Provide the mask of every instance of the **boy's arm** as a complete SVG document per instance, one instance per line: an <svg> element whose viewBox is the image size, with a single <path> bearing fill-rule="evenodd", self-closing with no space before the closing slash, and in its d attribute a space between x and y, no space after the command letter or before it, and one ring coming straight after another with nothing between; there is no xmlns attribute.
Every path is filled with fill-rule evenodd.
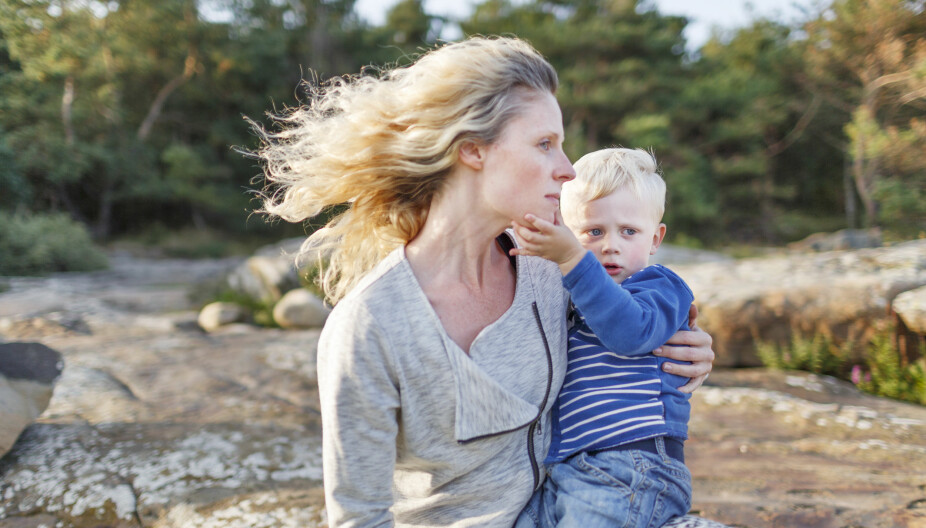
<svg viewBox="0 0 926 528"><path fill-rule="evenodd" d="M687 322L689 308L693 300L692 292L680 277L670 270L660 266L651 266L638 272L619 285L613 281L591 252L587 252L576 267L562 279L571 296L572 300L587 323L605 347L616 353L628 355L638 355L645 354L662 345Z"/></svg>
<svg viewBox="0 0 926 528"><path fill-rule="evenodd" d="M543 257L558 264L563 274L563 281L575 304L604 346L616 353L630 355L645 354L662 345L687 321L689 307L693 301L693 294L681 278L666 268L646 268L624 281L624 288L614 282L591 252L586 251L568 228L562 222L558 211L553 224L529 214L525 216L525 223L512 225L520 247L511 250L511 254Z"/></svg>
<svg viewBox="0 0 926 528"><path fill-rule="evenodd" d="M558 264L563 275L568 274L581 260L586 251L572 232L563 223L557 210L554 223L547 222L531 214L525 215L524 223L513 223L513 230L518 241L519 247L512 249L510 255L538 256L554 262Z"/></svg>

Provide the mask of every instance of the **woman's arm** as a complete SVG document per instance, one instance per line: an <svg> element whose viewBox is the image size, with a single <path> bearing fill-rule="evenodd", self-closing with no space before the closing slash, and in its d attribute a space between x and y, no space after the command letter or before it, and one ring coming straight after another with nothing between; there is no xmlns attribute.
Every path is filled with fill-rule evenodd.
<svg viewBox="0 0 926 528"><path fill-rule="evenodd" d="M707 378L711 370L715 355L711 347L712 339L710 335L699 328L696 323L698 311L695 305L691 305L689 312L689 326L692 331L680 331L674 334L665 344L674 346L662 346L652 352L657 356L661 356L676 360L692 362L689 364L681 364L670 362L664 362L663 369L667 372L692 379L678 390L683 392L690 393L697 389Z"/></svg>
<svg viewBox="0 0 926 528"><path fill-rule="evenodd" d="M393 503L393 475L396 455L397 413L400 406L399 393L386 337L366 311L356 307L338 306L349 310L336 310L330 315L320 338L318 351L318 379L322 416L324 485L329 525L391 526L395 523L390 509Z"/></svg>

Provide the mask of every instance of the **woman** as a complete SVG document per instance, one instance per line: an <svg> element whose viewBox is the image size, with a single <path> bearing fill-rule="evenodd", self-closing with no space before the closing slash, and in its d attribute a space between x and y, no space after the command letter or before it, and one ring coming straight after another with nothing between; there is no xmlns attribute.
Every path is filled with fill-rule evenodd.
<svg viewBox="0 0 926 528"><path fill-rule="evenodd" d="M304 251L324 253L329 263L320 280L335 307L320 338L318 374L322 408L326 504L331 526L510 526L544 476L541 462L549 445L549 412L565 373L567 297L556 266L538 258L508 256L513 243L505 228L528 212L551 221L558 206L560 187L575 174L561 146L564 139L561 113L554 96L557 84L556 72L531 46L516 39L473 38L428 52L410 67L392 70L381 76L339 81L316 93L312 105L289 114L283 132L266 135L262 154L268 179L278 190L264 202L267 212L298 222L345 203L348 208L307 240ZM675 373L695 378L689 387L692 391L711 369L710 337L699 331L675 335L669 356L693 365L673 365Z"/></svg>

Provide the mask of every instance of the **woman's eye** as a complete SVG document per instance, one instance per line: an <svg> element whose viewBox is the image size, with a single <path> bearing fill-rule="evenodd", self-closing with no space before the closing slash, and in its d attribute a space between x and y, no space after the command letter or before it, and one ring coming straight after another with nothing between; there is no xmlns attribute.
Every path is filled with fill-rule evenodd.
<svg viewBox="0 0 926 528"><path fill-rule="evenodd" d="M547 140L543 140L539 145L542 150L550 150L551 146L551 141Z"/></svg>

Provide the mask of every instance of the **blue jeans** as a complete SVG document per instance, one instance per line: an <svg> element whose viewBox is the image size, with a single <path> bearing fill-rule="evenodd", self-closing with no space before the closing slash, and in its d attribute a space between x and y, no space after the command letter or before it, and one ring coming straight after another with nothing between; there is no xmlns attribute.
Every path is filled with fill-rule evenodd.
<svg viewBox="0 0 926 528"><path fill-rule="evenodd" d="M660 527L674 517L684 515L690 510L691 496L691 477L687 466L665 454L664 438L656 438L657 454L636 450L605 450L594 454L580 453L547 468L547 478L541 488L536 491L516 522L515 528L546 528L555 526L569 528L627 528Z"/></svg>

